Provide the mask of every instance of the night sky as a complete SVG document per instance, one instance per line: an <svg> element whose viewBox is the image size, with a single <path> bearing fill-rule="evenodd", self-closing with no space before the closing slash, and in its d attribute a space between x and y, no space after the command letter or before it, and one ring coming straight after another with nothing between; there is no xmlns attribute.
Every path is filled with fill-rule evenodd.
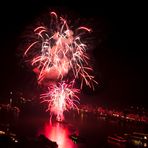
<svg viewBox="0 0 148 148"><path fill-rule="evenodd" d="M99 83L95 92L88 91L90 90L85 87L83 91L82 102L84 102L113 105L143 105L147 107L146 101L148 97L147 84L147 75L148 61L146 49L144 46L144 40L146 16L145 9L140 4L116 3L117 4L109 3L102 4L94 2L94 0L81 4L77 1L70 1L66 3L66 1L57 0L53 2L42 0L22 0L10 2L7 1L0 5L0 24L1 28L0 33L0 49L1 53L0 64L1 71L0 78L0 100L6 100L10 90L24 91L26 93L35 92L37 84L36 81L35 76L30 70L25 68L19 55L20 35L24 32L26 27L32 24L35 19L43 14L51 10L55 10L60 14L72 14L74 18L83 18L85 22L93 28L93 38L92 36L94 50L93 51L93 58L94 56L93 64L95 68L96 79Z"/></svg>

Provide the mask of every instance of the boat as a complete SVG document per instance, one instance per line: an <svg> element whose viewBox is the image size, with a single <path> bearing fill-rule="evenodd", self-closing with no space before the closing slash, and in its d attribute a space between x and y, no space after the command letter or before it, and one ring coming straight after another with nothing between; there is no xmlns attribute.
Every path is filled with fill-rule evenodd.
<svg viewBox="0 0 148 148"><path fill-rule="evenodd" d="M81 137L82 136L76 135L75 133L70 135L69 134L69 138L75 143L84 143L85 142L85 138Z"/></svg>
<svg viewBox="0 0 148 148"><path fill-rule="evenodd" d="M146 147L148 146L148 134L144 133L136 132L134 132L130 134L124 134L128 139L129 143L135 146Z"/></svg>
<svg viewBox="0 0 148 148"><path fill-rule="evenodd" d="M115 134L112 136L108 136L107 140L108 138L108 141L113 141L119 143L127 143L127 139L126 139L122 136Z"/></svg>

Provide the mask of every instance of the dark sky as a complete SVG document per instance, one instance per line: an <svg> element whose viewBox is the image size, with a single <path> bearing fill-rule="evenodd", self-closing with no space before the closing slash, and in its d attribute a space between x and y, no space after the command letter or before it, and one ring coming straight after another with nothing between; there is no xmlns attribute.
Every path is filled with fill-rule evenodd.
<svg viewBox="0 0 148 148"><path fill-rule="evenodd" d="M23 66L21 61L18 57L18 48L21 34L24 32L26 27L32 24L35 19L49 10L55 10L64 15L67 14L71 14L75 17L82 18L93 28L94 42L94 49L93 53L95 62L94 63L96 78L99 83L94 93L88 93L88 89L84 90L85 97L87 101L115 105L130 104L137 105L143 105L147 106L146 102L148 97L147 84L147 74L148 61L146 49L144 45L144 40L146 16L145 7L139 4L119 3L97 3L93 0L80 4L80 1L65 1L57 0L53 2L42 0L23 0L18 2L14 0L13 2L6 1L0 5L0 16L1 24L0 22L1 32L0 49L1 53L0 64L1 69L0 80L0 89L1 87L0 99L5 99L10 90L20 90L28 92L36 86L34 74Z"/></svg>

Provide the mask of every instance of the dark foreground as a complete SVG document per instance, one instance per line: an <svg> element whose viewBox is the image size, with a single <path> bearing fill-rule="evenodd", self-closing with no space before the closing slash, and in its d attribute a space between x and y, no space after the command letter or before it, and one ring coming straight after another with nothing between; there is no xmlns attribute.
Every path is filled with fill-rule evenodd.
<svg viewBox="0 0 148 148"><path fill-rule="evenodd" d="M58 148L98 148L96 147L103 148L114 148L119 147L117 148L147 147L147 141L148 135L144 134L148 132L148 125L132 122L126 122L118 120L108 119L105 117L99 117L91 113L86 113L78 114L73 112L66 114L66 118L64 122L49 121L49 118L46 116L38 116L30 115L24 116L18 119L17 123L4 123L3 124L1 120L1 127L0 146L1 148L5 147L14 148L27 148L31 147L40 148L54 148L58 146ZM1 132L5 130L5 134Z"/></svg>

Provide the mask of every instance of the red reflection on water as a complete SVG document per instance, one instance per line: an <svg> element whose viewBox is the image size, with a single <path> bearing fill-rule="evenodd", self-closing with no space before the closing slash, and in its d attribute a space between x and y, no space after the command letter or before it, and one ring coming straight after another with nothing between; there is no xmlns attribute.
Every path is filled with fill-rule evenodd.
<svg viewBox="0 0 148 148"><path fill-rule="evenodd" d="M55 122L57 123L52 124L51 122L47 123L46 123L43 130L42 134L43 134L49 139L53 141L57 142L58 146L58 148L77 148L77 145L73 143L71 139L69 139L69 135L71 134L67 126L66 126L61 123Z"/></svg>

